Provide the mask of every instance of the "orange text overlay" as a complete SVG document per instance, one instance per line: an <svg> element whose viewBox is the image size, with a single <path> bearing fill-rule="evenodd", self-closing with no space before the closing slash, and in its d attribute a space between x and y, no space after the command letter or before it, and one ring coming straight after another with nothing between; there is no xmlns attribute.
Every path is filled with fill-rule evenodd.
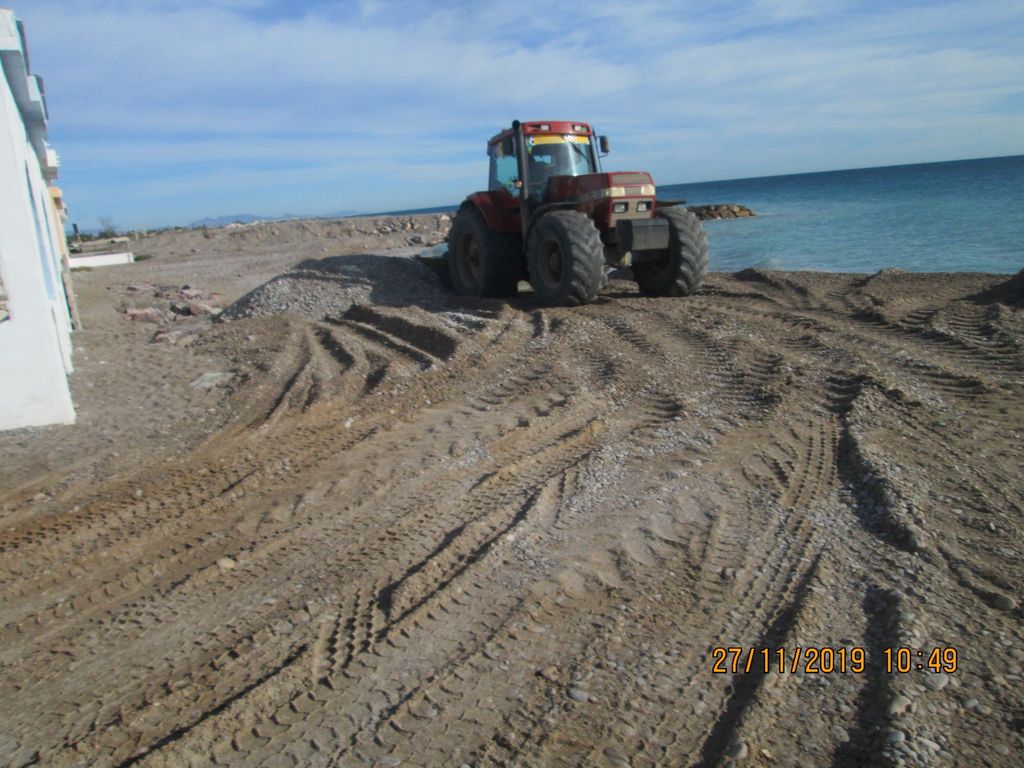
<svg viewBox="0 0 1024 768"><path fill-rule="evenodd" d="M958 657L957 649L952 647L938 647L923 649L900 647L878 649L870 655L864 647L754 647L712 647L712 672L718 674L755 673L803 673L807 674L864 673L870 668L889 673L906 673L920 671L953 673L957 671Z"/></svg>

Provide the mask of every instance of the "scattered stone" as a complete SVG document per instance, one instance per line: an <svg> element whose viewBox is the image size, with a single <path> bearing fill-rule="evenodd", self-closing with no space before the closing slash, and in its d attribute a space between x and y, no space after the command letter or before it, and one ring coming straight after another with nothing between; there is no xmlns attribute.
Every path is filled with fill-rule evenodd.
<svg viewBox="0 0 1024 768"><path fill-rule="evenodd" d="M421 719L434 719L439 715L438 710L431 706L428 702L424 701L411 710L413 715Z"/></svg>
<svg viewBox="0 0 1024 768"><path fill-rule="evenodd" d="M224 571L233 570L237 565L236 561L229 557L221 557L216 562L217 567Z"/></svg>
<svg viewBox="0 0 1024 768"><path fill-rule="evenodd" d="M580 688L572 687L568 689L568 697L575 701L583 703L589 701L589 694Z"/></svg>
<svg viewBox="0 0 1024 768"><path fill-rule="evenodd" d="M129 306L122 311L129 320L166 325L181 317L200 316L218 316L222 311L218 304L221 299L221 295L191 288L187 285L179 291L167 286L150 286L144 289L138 286L129 286L127 289L137 293L142 290L147 290L156 299L164 300L158 305L140 308Z"/></svg>
<svg viewBox="0 0 1024 768"><path fill-rule="evenodd" d="M163 325L173 322L175 316L172 312L156 307L149 307L141 309L130 307L123 311L127 319L138 322L144 322Z"/></svg>
<svg viewBox="0 0 1024 768"><path fill-rule="evenodd" d="M160 330L156 332L151 340L152 343L175 345L183 342L187 345L198 334L198 330L194 328L187 329L183 328L182 329L164 330Z"/></svg>
<svg viewBox="0 0 1024 768"><path fill-rule="evenodd" d="M895 729L891 729L886 733L885 742L890 746L897 746L901 744L906 740L906 736L902 731Z"/></svg>
<svg viewBox="0 0 1024 768"><path fill-rule="evenodd" d="M537 675L551 682L557 682L559 675L557 667L553 666L549 666L537 672Z"/></svg>
<svg viewBox="0 0 1024 768"><path fill-rule="evenodd" d="M604 747L602 754L609 764L615 766L629 766L629 762L628 758L612 746Z"/></svg>
<svg viewBox="0 0 1024 768"><path fill-rule="evenodd" d="M196 300L191 300L186 303L191 315L195 316L210 315L215 316L220 314L222 310L210 304Z"/></svg>
<svg viewBox="0 0 1024 768"><path fill-rule="evenodd" d="M194 301L215 302L220 299L220 295L212 293L186 285L182 287L181 292L182 297L187 301Z"/></svg>
<svg viewBox="0 0 1024 768"><path fill-rule="evenodd" d="M902 695L898 695L890 704L887 711L890 716L897 716L901 715L909 709L912 703L910 699Z"/></svg>
<svg viewBox="0 0 1024 768"><path fill-rule="evenodd" d="M231 380L232 374L228 372L206 372L190 383L190 386L195 389L210 389L220 384Z"/></svg>
<svg viewBox="0 0 1024 768"><path fill-rule="evenodd" d="M943 689L949 682L949 676L945 673L940 672L935 674L929 675L925 677L924 682L925 687L932 692L936 692Z"/></svg>
<svg viewBox="0 0 1024 768"><path fill-rule="evenodd" d="M749 750L747 744L743 741L736 741L727 748L726 752L726 756L735 760L741 760L747 757Z"/></svg>
<svg viewBox="0 0 1024 768"><path fill-rule="evenodd" d="M1016 609L1017 605L1016 601L1012 598L1002 593L995 593L990 596L989 602L994 608L1005 611L1012 611Z"/></svg>

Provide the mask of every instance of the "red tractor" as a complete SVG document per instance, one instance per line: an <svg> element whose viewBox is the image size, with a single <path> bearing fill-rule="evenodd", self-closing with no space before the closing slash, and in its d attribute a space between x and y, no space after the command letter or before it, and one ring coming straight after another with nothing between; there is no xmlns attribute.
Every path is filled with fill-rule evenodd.
<svg viewBox="0 0 1024 768"><path fill-rule="evenodd" d="M599 159L608 153L608 137L595 135L589 124L571 121L517 121L488 141L489 190L473 193L460 205L448 236L447 264L453 288L462 296L504 297L516 295L519 281L527 278L540 302L550 305L580 305L594 300L604 285L609 268L630 266L641 292L654 296L686 296L699 289L708 267L707 238L695 214L656 199L655 184L647 172L602 172Z"/></svg>

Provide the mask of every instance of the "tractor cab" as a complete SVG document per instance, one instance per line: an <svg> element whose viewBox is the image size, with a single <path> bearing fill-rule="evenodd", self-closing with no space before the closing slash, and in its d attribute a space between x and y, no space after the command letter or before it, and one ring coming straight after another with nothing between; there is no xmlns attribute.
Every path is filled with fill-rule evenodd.
<svg viewBox="0 0 1024 768"><path fill-rule="evenodd" d="M517 146L517 136L515 130L506 130L492 138L488 145L490 164L489 186L491 190L505 190L514 197L520 197L525 187L525 196L531 206L550 201L547 192L549 178L560 176L574 177L597 173L601 167L593 133L588 125L580 123L552 122L547 123L523 123L521 138L523 150ZM606 139L601 136L602 144L607 144Z"/></svg>

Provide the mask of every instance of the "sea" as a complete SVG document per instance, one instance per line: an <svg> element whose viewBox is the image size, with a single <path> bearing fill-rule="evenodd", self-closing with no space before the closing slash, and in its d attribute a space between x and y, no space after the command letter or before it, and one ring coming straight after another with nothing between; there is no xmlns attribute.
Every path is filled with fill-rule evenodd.
<svg viewBox="0 0 1024 768"><path fill-rule="evenodd" d="M1024 156L1005 157L800 174L688 184L658 185L658 197L686 200L688 204L736 203L752 208L757 218L705 222L712 269L723 272L752 268L870 273L887 268L924 272L972 272L1015 273L1024 268Z"/></svg>
<svg viewBox="0 0 1024 768"><path fill-rule="evenodd" d="M1004 157L680 184L664 184L656 177L659 198L686 200L689 205L730 203L743 205L755 211L755 218L703 222L709 239L711 268L722 272L753 268L869 273L888 268L925 272L972 272L1015 273L1024 268L1024 156ZM421 212L451 211L456 205L416 211Z"/></svg>

